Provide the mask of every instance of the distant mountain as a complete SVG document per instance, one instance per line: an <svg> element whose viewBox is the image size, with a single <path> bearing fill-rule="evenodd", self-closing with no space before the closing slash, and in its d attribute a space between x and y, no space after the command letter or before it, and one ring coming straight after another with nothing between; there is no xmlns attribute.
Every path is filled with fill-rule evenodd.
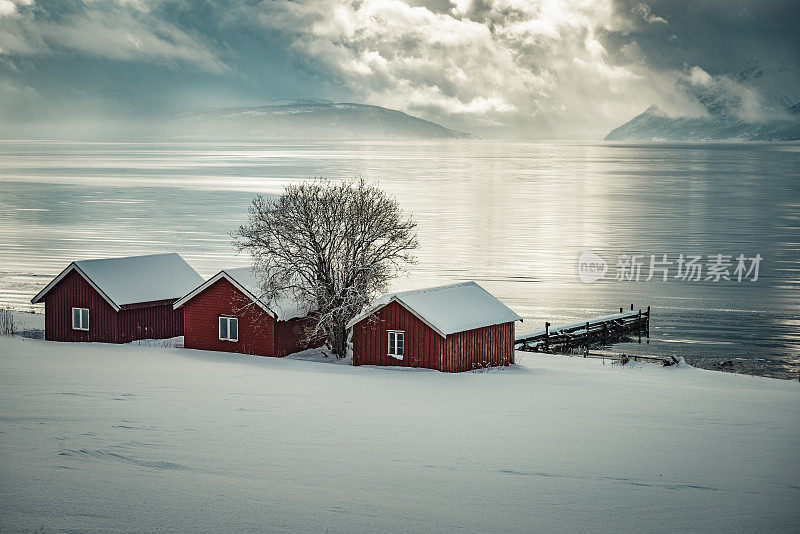
<svg viewBox="0 0 800 534"><path fill-rule="evenodd" d="M652 106L629 122L611 131L604 139L609 141L624 140L721 140L786 141L800 140L800 103L787 109L788 113L793 114L796 118L792 120L775 120L763 122L748 122L731 115L717 115L710 118L670 117L663 114L656 106Z"/></svg>
<svg viewBox="0 0 800 534"><path fill-rule="evenodd" d="M264 106L219 109L186 115L158 123L147 133L158 136L186 138L234 139L387 139L410 138L472 138L471 134L449 129L438 124L394 110L377 106L349 103L334 103L313 101Z"/></svg>
<svg viewBox="0 0 800 534"><path fill-rule="evenodd" d="M652 106L628 122L612 130L604 139L611 140L754 140L778 141L800 140L800 74L797 70L753 63L734 74L709 80L696 85L687 85L683 88L700 103L705 111L705 116L683 117L669 116L656 106Z"/></svg>

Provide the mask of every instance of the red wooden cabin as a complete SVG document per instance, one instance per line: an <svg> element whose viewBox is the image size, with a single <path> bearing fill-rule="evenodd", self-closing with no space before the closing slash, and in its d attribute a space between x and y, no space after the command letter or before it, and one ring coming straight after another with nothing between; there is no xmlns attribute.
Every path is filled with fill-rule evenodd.
<svg viewBox="0 0 800 534"><path fill-rule="evenodd" d="M474 281L451 285L386 295L348 323L348 328L352 328L353 365L367 365L421 367L447 372L457 372L492 366L504 366L514 363L514 323L521 318Z"/></svg>
<svg viewBox="0 0 800 534"><path fill-rule="evenodd" d="M177 253L77 261L70 264L30 301L34 303L45 302L45 339L56 341L82 341L124 343L139 339L169 338L183 334L183 315L181 310L174 310L172 304L203 279Z"/></svg>
<svg viewBox="0 0 800 534"><path fill-rule="evenodd" d="M307 312L288 299L277 302L265 302L257 279L248 268L222 270L174 304L175 309L182 309L184 313L184 348L231 352L274 357L280 357L309 348L317 343L303 343L304 328L309 324Z"/></svg>

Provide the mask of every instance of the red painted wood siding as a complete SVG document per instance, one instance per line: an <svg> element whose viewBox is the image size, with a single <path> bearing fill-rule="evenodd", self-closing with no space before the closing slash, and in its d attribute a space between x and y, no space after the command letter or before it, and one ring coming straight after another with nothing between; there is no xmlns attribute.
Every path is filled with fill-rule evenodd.
<svg viewBox="0 0 800 534"><path fill-rule="evenodd" d="M184 346L188 348L280 357L319 345L321 340L307 344L302 342L304 335L304 329L309 325L310 318L298 318L287 321L277 321L226 279L222 278L184 304ZM238 318L238 341L234 342L219 340L218 329L219 316L234 316Z"/></svg>
<svg viewBox="0 0 800 534"><path fill-rule="evenodd" d="M128 309L121 309L117 314L117 343L125 343L138 339L160 339L183 335L183 316L184 312L182 308L174 310L171 303L152 306L145 306Z"/></svg>
<svg viewBox="0 0 800 534"><path fill-rule="evenodd" d="M510 322L447 335L446 342L444 364L444 370L451 372L461 372L485 367L506 366L514 363L514 323Z"/></svg>
<svg viewBox="0 0 800 534"><path fill-rule="evenodd" d="M78 272L73 270L68 274L45 295L45 339L56 341L87 341L117 343L124 343L138 339L175 337L183 333L183 310L173 310L171 303L152 305L141 305L131 309L124 309L117 312ZM89 331L72 330L72 307L89 308Z"/></svg>
<svg viewBox="0 0 800 534"><path fill-rule="evenodd" d="M189 348L269 356L276 356L275 337L276 320L259 307L227 280L222 278L184 304L184 347ZM218 318L225 315L238 317L238 342L219 340L218 327Z"/></svg>
<svg viewBox="0 0 800 534"><path fill-rule="evenodd" d="M73 270L68 274L44 296L45 308L45 339L55 341L65 341L74 342L85 341L106 342L115 343L117 338L116 311L80 274ZM73 330L72 325L72 307L89 308L89 331Z"/></svg>
<svg viewBox="0 0 800 534"><path fill-rule="evenodd" d="M278 321L275 326L275 346L276 356L281 357L310 348L317 347L323 343L322 339L313 340L304 344L303 340L306 329L313 325L313 321L306 317L292 319L288 321Z"/></svg>
<svg viewBox="0 0 800 534"><path fill-rule="evenodd" d="M448 372L460 372L488 366L504 366L513 363L514 323L506 323L452 334L444 338L395 301L390 303L371 316L353 326L353 365L368 365L422 367ZM388 334L390 330L404 330L404 358L399 360L388 355Z"/></svg>
<svg viewBox="0 0 800 534"><path fill-rule="evenodd" d="M443 370L444 340L441 336L403 307L395 302L391 302L373 315L374 320L366 318L353 326L353 365L367 365L420 367ZM404 330L404 355L402 361L388 355L388 330Z"/></svg>

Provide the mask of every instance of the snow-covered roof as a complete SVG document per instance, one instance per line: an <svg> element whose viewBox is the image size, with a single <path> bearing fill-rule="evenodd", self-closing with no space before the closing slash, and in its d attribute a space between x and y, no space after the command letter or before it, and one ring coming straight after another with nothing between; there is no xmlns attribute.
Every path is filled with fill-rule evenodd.
<svg viewBox="0 0 800 534"><path fill-rule="evenodd" d="M221 279L225 278L277 320L284 321L307 315L308 311L305 307L299 304L292 298L288 296L275 300L269 301L263 297L259 279L250 268L237 268L233 269L224 269L208 280L204 282L174 303L173 307L178 308Z"/></svg>
<svg viewBox="0 0 800 534"><path fill-rule="evenodd" d="M202 277L177 253L161 254L77 261L73 262L32 299L32 303L40 302L44 295L69 273L75 269L116 310L126 305L139 303L172 300L179 298L202 281Z"/></svg>
<svg viewBox="0 0 800 534"><path fill-rule="evenodd" d="M347 326L349 328L371 315L391 302L396 301L445 338L449 334L520 320L523 319L474 281L461 283L384 295L363 312L351 320Z"/></svg>

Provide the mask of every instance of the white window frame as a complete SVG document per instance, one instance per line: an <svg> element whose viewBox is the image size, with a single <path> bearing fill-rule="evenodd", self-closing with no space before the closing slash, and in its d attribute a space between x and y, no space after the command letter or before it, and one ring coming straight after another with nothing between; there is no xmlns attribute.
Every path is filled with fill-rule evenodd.
<svg viewBox="0 0 800 534"><path fill-rule="evenodd" d="M89 331L89 308L83 308L73 307L71 317L73 330ZM75 320L75 310L79 310L78 318L79 320L77 326ZM83 323L85 318L85 324Z"/></svg>
<svg viewBox="0 0 800 534"><path fill-rule="evenodd" d="M387 330L387 355L396 359L403 360L405 344L404 339L404 330ZM392 352L392 337L394 337L394 352ZM398 348L398 338L400 342L401 349L398 353L397 346Z"/></svg>
<svg viewBox="0 0 800 534"><path fill-rule="evenodd" d="M234 316L219 316L218 321L218 334L219 340L223 341L238 342L238 335L239 331L238 324L238 318ZM231 338L230 334L231 332L231 322L235 322L236 326L236 334L237 334L235 338ZM220 326L224 320L226 323L226 337L222 337Z"/></svg>

